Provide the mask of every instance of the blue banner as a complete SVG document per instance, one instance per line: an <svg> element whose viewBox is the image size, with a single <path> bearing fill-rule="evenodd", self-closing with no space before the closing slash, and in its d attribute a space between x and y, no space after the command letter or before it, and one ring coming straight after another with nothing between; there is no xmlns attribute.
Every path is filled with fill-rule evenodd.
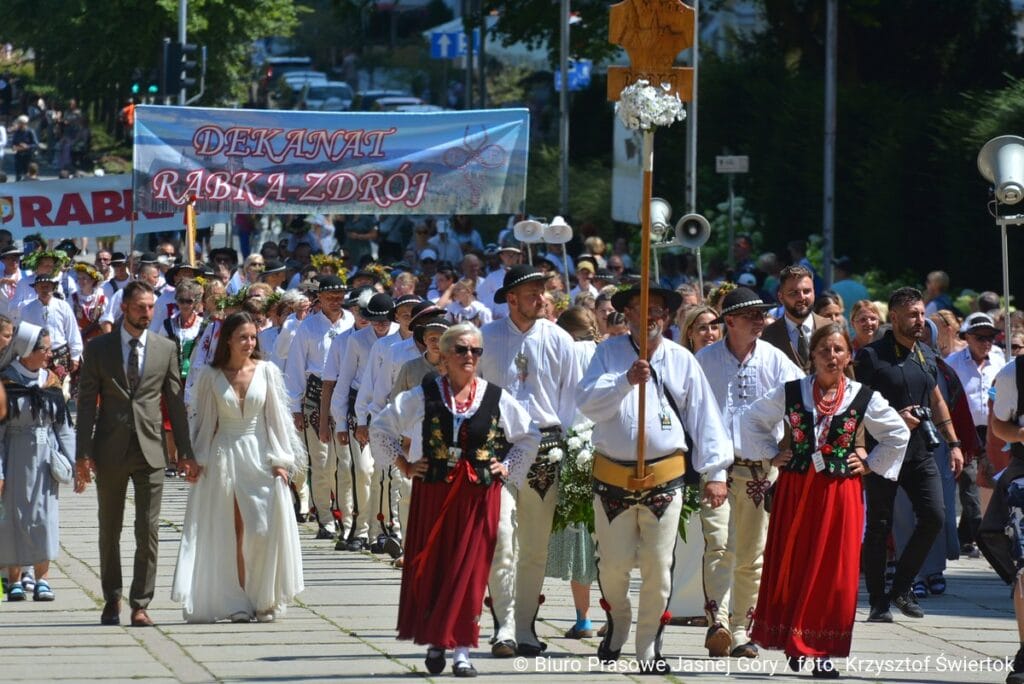
<svg viewBox="0 0 1024 684"><path fill-rule="evenodd" d="M158 106L140 106L135 109L134 160L135 207L143 211L180 211L193 198L200 212L275 214L294 213L396 214L499 214L521 212L525 200L530 114L524 109L413 113L340 113L268 110L245 110Z"/></svg>

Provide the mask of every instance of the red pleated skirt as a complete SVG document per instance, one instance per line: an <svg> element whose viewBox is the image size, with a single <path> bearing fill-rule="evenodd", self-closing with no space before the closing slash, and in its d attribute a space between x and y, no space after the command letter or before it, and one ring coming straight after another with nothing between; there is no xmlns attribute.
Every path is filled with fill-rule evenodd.
<svg viewBox="0 0 1024 684"><path fill-rule="evenodd" d="M414 480L410 502L409 522L405 538L405 564L403 569L398 618L398 638L449 649L459 646L474 647L478 645L482 607L496 542L500 510L501 482L485 486L471 482L462 461L452 482L426 483L420 479Z"/></svg>
<svg viewBox="0 0 1024 684"><path fill-rule="evenodd" d="M857 599L864 510L861 479L828 477L809 468L807 473L781 472L776 486L766 545L760 589L751 634L752 641L766 648L783 650L787 656L849 656Z"/></svg>

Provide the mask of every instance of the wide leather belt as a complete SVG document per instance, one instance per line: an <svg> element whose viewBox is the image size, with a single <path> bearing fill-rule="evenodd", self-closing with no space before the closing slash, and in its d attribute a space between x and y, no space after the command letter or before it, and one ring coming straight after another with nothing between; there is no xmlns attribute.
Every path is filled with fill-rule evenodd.
<svg viewBox="0 0 1024 684"><path fill-rule="evenodd" d="M562 433L560 425L540 429L541 437L541 441L538 448L538 454L545 454L552 449L556 447L562 446Z"/></svg>
<svg viewBox="0 0 1024 684"><path fill-rule="evenodd" d="M600 453L595 453L593 465L593 478L602 483L629 491L641 491L631 485L636 477L636 463L627 463L615 461ZM651 476L649 480L645 481L643 489L649 489L667 483L682 477L686 471L685 457L683 450L677 450L673 454L645 463L645 475Z"/></svg>

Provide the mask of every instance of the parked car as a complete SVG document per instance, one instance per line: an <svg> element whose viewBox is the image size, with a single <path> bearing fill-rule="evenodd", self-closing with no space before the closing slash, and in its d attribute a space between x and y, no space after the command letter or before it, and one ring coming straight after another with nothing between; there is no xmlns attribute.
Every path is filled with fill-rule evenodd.
<svg viewBox="0 0 1024 684"><path fill-rule="evenodd" d="M310 84L298 98L296 108L314 111L347 111L353 106L354 92L348 83L341 81L330 81L323 84Z"/></svg>
<svg viewBox="0 0 1024 684"><path fill-rule="evenodd" d="M438 105L428 104L409 104L396 106L393 111L397 112L416 113L426 113L446 111L451 111L446 108Z"/></svg>
<svg viewBox="0 0 1024 684"><path fill-rule="evenodd" d="M376 99L372 107L372 111L396 111L398 107L407 106L416 106L425 104L420 98L409 96L390 96Z"/></svg>
<svg viewBox="0 0 1024 684"><path fill-rule="evenodd" d="M378 89L380 90L368 90L357 93L352 106L352 110L365 111L373 111L375 102L381 98L388 97L412 97L411 93L407 91Z"/></svg>
<svg viewBox="0 0 1024 684"><path fill-rule="evenodd" d="M275 82L282 76L290 72L312 69L312 61L310 57L296 56L273 56L265 58L258 69L256 80L257 84L257 99L269 107Z"/></svg>
<svg viewBox="0 0 1024 684"><path fill-rule="evenodd" d="M297 70L282 75L275 83L272 93L275 105L279 108L291 108L295 106L305 88L315 85L325 85L328 81L325 73L311 70Z"/></svg>

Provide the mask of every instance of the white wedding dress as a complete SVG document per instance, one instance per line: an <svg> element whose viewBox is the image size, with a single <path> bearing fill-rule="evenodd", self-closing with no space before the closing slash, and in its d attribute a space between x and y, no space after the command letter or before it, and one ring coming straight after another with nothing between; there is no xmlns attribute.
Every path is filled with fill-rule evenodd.
<svg viewBox="0 0 1024 684"><path fill-rule="evenodd" d="M193 451L204 472L190 490L171 598L183 604L184 619L189 622L212 622L244 613L265 621L282 615L288 603L303 589L302 558L291 493L285 481L271 475L271 467L281 466L293 473L305 466L305 457L284 397L284 380L278 368L269 362L259 362L242 403L221 370L206 366L199 371L189 418ZM243 522L243 548L246 587L241 587L238 580L234 510L236 500Z"/></svg>

